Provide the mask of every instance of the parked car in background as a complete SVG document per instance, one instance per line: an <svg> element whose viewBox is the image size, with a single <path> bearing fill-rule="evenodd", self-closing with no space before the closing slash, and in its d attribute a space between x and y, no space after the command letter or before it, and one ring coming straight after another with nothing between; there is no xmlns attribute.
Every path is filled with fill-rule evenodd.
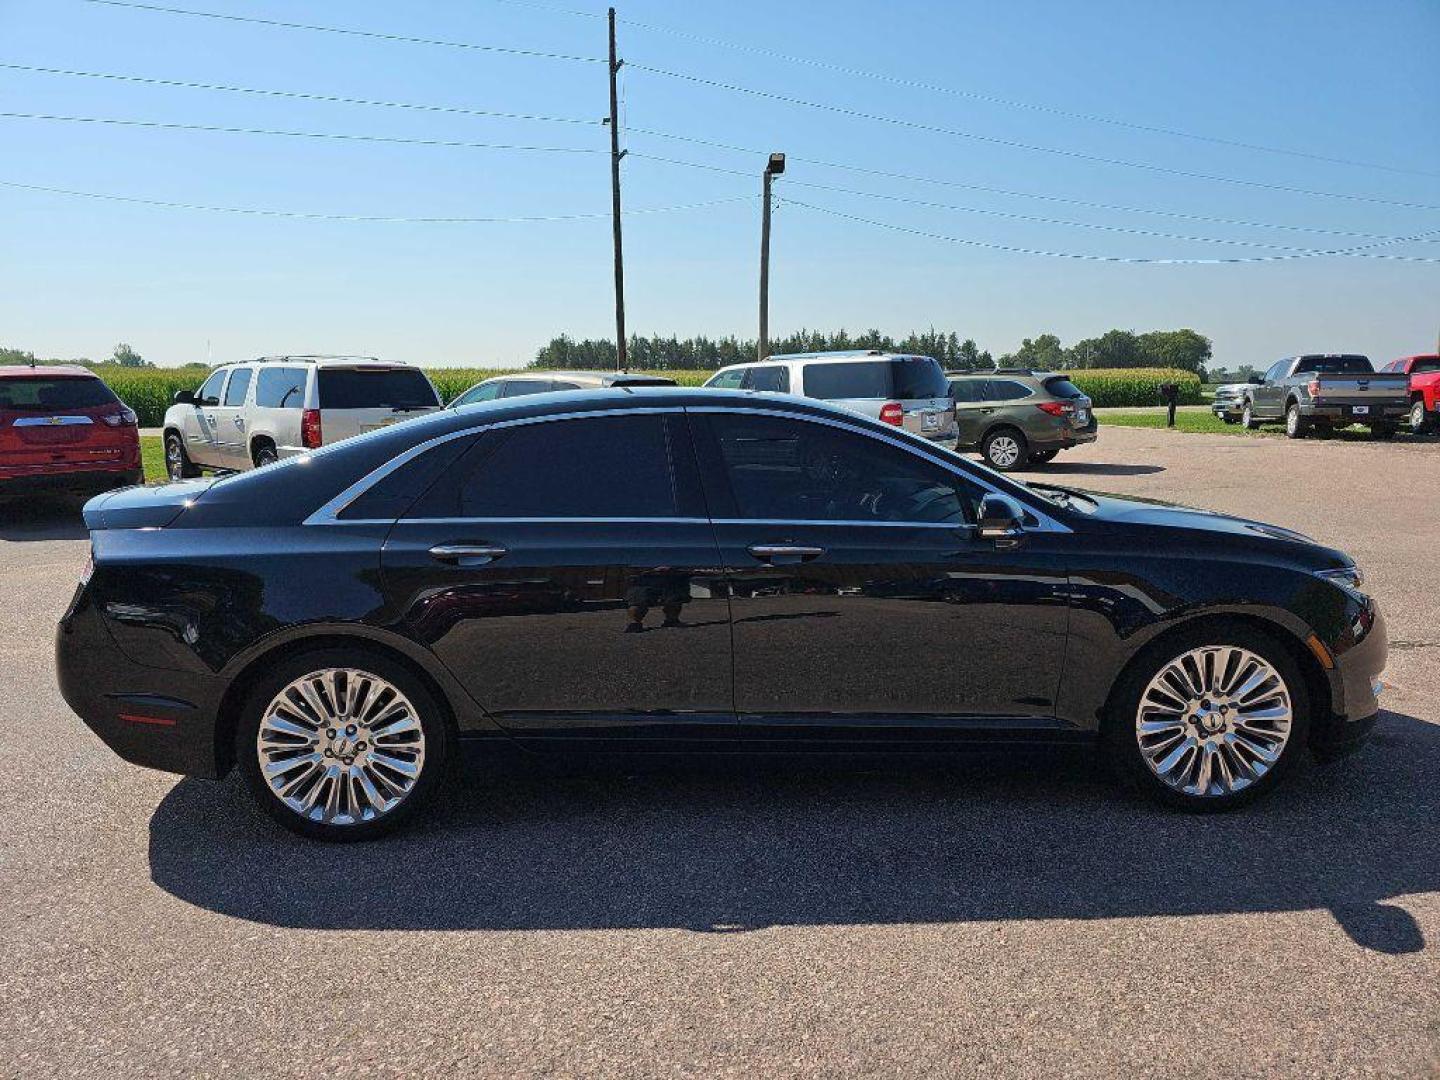
<svg viewBox="0 0 1440 1080"><path fill-rule="evenodd" d="M1377 373L1367 356L1352 354L1311 354L1278 360L1263 374L1253 378L1246 391L1242 412L1242 424L1252 430L1268 422L1284 421L1287 436L1300 439L1313 430L1322 432L1356 423L1368 425L1374 438L1391 438L1410 413L1409 377L1393 373Z"/></svg>
<svg viewBox="0 0 1440 1080"><path fill-rule="evenodd" d="M1251 384L1247 383L1219 384L1215 390L1211 410L1214 415L1228 424L1238 424L1242 421L1246 392Z"/></svg>
<svg viewBox="0 0 1440 1080"><path fill-rule="evenodd" d="M1097 440L1098 425L1090 399L1063 375L1024 368L1001 368L990 371L959 371L946 374L956 411L957 449L976 449L991 467L1005 471L1048 462L1062 450Z"/></svg>
<svg viewBox="0 0 1440 1080"><path fill-rule="evenodd" d="M0 366L0 496L27 494L42 490L92 492L144 483L136 414L121 402L102 379L80 366Z"/></svg>
<svg viewBox="0 0 1440 1080"><path fill-rule="evenodd" d="M510 398L541 393L615 387L674 386L676 381L668 377L647 373L563 371L526 371L489 378L466 390L450 403L450 408L503 398Z"/></svg>
<svg viewBox="0 0 1440 1080"><path fill-rule="evenodd" d="M198 476L203 468L238 471L266 465L442 407L439 395L423 371L412 365L369 358L332 356L270 356L253 361L229 364L217 368L196 392L179 391L164 417L163 434L167 472L175 480Z"/></svg>
<svg viewBox="0 0 1440 1080"><path fill-rule="evenodd" d="M953 441L956 434L954 409L942 366L932 357L886 353L875 349L774 355L763 361L724 366L703 385L707 388L786 393L822 400L906 430L932 441Z"/></svg>
<svg viewBox="0 0 1440 1080"><path fill-rule="evenodd" d="M1384 367L1383 372L1407 375L1410 401L1408 424L1411 431L1417 435L1433 432L1440 423L1440 354L1424 354L1397 359Z"/></svg>
<svg viewBox="0 0 1440 1080"><path fill-rule="evenodd" d="M251 473L104 495L85 506L93 559L58 627L55 662L63 698L112 749L137 765L218 778L237 764L259 805L289 828L324 840L371 837L408 818L436 793L460 750L516 745L543 754L665 751L948 754L979 746L1096 745L1129 785L1173 807L1207 812L1242 805L1271 790L1309 749L1326 758L1359 746L1374 724L1387 646L1383 619L1351 558L1290 531L1215 513L1015 482L939 446L847 410L789 396L661 388L535 396L444 411Z"/></svg>

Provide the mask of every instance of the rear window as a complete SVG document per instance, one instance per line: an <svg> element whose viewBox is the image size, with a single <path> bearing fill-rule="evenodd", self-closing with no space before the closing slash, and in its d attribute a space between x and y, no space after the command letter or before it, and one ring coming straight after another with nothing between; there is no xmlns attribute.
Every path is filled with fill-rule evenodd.
<svg viewBox="0 0 1440 1080"><path fill-rule="evenodd" d="M433 407L439 404L434 390L422 371L412 368L321 368L318 373L319 406L323 409L411 408Z"/></svg>
<svg viewBox="0 0 1440 1080"><path fill-rule="evenodd" d="M1048 392L1057 397L1066 398L1078 398L1086 395L1067 378L1061 376L1045 379L1043 385Z"/></svg>
<svg viewBox="0 0 1440 1080"><path fill-rule="evenodd" d="M112 391L99 378L66 377L21 377L0 379L0 408L7 409L44 411L91 408L112 404L118 400Z"/></svg>
<svg viewBox="0 0 1440 1080"><path fill-rule="evenodd" d="M1314 357L1303 357L1295 368L1295 374L1309 373L1324 374L1370 374L1375 372L1371 363L1365 356L1353 355L1354 356Z"/></svg>
<svg viewBox="0 0 1440 1080"><path fill-rule="evenodd" d="M1429 358L1416 360L1410 365L1409 374L1417 374L1440 371L1440 357Z"/></svg>
<svg viewBox="0 0 1440 1080"><path fill-rule="evenodd" d="M937 361L930 358L909 358L905 359L884 359L870 362L809 363L804 369L805 395L825 400L848 399L910 399L943 397L948 395L949 387L942 368Z"/></svg>

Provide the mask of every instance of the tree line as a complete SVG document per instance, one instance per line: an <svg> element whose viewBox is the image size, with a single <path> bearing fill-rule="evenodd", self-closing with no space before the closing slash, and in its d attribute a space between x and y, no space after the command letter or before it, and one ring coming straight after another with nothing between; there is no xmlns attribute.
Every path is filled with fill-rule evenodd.
<svg viewBox="0 0 1440 1080"><path fill-rule="evenodd" d="M146 360L128 344L122 343L116 345L110 358L102 362L130 368L151 367L155 366L151 362ZM0 346L0 365L13 365L32 366L41 363L34 352L17 348ZM43 362L52 365L77 365L90 367L95 365L89 358L82 357L71 359L51 359Z"/></svg>
<svg viewBox="0 0 1440 1080"><path fill-rule="evenodd" d="M932 356L949 370L989 369L995 366L1025 366L1055 370L1164 367L1193 371L1203 378L1213 350L1209 339L1191 329L1160 330L1143 333L1115 329L1065 348L1057 335L1047 333L1024 339L1019 348L996 359L972 339L934 329L897 338L874 329L853 335L844 329L829 332L804 330L770 341L770 354L870 349ZM630 368L648 370L711 370L756 358L757 341L730 336L713 339L702 335L689 338L632 335L628 340L628 361ZM563 333L540 348L529 366L537 369L612 370L617 362L613 339L574 339Z"/></svg>

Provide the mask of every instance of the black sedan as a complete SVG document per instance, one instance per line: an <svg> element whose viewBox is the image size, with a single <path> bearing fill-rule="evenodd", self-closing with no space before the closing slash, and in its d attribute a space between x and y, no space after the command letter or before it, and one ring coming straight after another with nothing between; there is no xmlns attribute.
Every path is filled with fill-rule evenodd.
<svg viewBox="0 0 1440 1080"><path fill-rule="evenodd" d="M1357 746L1373 724L1387 644L1381 617L1350 558L1282 528L1210 513L1013 481L895 428L806 399L716 391L645 389L550 394L470 406L390 427L252 473L103 495L85 506L93 557L57 632L58 673L65 700L119 755L144 766L217 778L238 764L262 806L287 827L327 840L373 836L411 816L434 795L462 742L514 745L537 753L624 751L945 753L985 744L1097 743L1126 782L1176 807L1210 811L1245 803L1276 785L1306 747L1325 759Z"/></svg>

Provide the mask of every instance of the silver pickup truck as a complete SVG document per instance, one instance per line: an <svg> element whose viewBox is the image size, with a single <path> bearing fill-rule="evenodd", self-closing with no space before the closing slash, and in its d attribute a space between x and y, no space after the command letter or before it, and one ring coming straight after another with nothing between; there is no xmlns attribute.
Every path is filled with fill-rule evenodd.
<svg viewBox="0 0 1440 1080"><path fill-rule="evenodd" d="M1261 376L1253 377L1245 392L1241 417L1244 427L1254 430L1265 423L1284 421L1287 436L1298 439L1313 431L1323 432L1357 423L1368 425L1374 438L1393 437L1409 409L1408 378L1397 374L1376 372L1367 356L1353 354L1310 354L1279 360Z"/></svg>

